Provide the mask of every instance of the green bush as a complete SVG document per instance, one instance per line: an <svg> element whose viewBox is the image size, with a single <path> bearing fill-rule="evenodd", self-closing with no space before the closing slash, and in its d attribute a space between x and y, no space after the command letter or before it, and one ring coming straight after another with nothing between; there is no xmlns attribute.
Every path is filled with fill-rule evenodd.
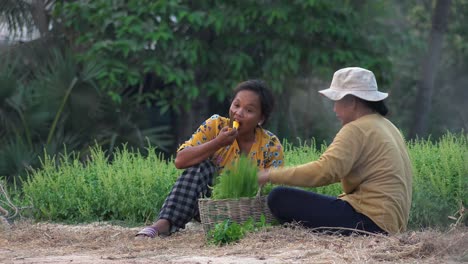
<svg viewBox="0 0 468 264"><path fill-rule="evenodd" d="M35 209L34 217L39 220L66 221L74 222L106 220L115 220L133 223L149 222L153 220L181 171L176 169L172 161L166 161L151 148L148 148L148 156L122 148L116 151L114 159L110 162L100 147L93 147L88 162L82 163L74 155L62 156L57 162L55 157L45 156L42 163L42 168L32 172L27 181L23 183L22 193L11 194L15 197L22 197L25 205L32 203ZM416 140L407 143L414 171L413 186L413 199L409 226L414 229L428 227L447 227L454 222L447 217L451 216L460 217L455 213L468 204L468 133L454 134L448 133L438 141L424 140ZM316 160L325 149L326 144L318 148L313 140L310 144L302 143L297 147L284 141L286 166L296 165ZM327 195L337 195L342 191L339 183L328 186L308 189ZM266 193L273 187L269 185L262 190ZM467 224L466 217L463 224ZM258 186L251 187L256 190Z"/></svg>
<svg viewBox="0 0 468 264"><path fill-rule="evenodd" d="M459 135L448 133L436 142L422 139L408 142L409 152L413 167L413 199L409 224L411 228L446 226L453 222L447 217L451 216L460 217L455 213L468 204L468 134L461 133ZM465 226L467 223L467 219L465 215Z"/></svg>
<svg viewBox="0 0 468 264"><path fill-rule="evenodd" d="M247 233L259 231L261 229L272 225L267 223L264 215L261 215L260 221L256 222L251 218L242 224L237 223L227 219L215 225L215 227L208 233L207 238L209 243L217 245L223 245L237 242L244 237Z"/></svg>
<svg viewBox="0 0 468 264"><path fill-rule="evenodd" d="M23 193L30 198L35 209L34 216L40 220L67 221L75 222L103 220L120 220L133 223L153 220L169 192L178 174L177 169L169 162L165 161L161 156L157 155L154 148L148 148L148 154L145 158L138 152L131 152L124 147L114 152L114 158L111 163L102 149L98 147L93 147L88 161L84 164L72 155L59 157L57 167L55 158L46 155L42 163L42 168L34 171L23 185Z"/></svg>

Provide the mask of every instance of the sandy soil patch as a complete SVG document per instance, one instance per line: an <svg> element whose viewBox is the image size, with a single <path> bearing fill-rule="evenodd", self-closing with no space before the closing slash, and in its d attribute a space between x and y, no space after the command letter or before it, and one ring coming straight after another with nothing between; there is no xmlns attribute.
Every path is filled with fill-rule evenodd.
<svg viewBox="0 0 468 264"><path fill-rule="evenodd" d="M134 235L141 228L129 228L103 223L96 223L84 225L67 225L48 223L34 223L23 221L15 224L9 229L0 230L0 263L182 263L208 263L212 264L245 263L261 264L282 263L468 263L468 228L464 227L448 232L429 231L421 232L409 232L395 236L345 237L316 234L301 228L292 228L273 227L257 233L250 234L238 243L221 247L207 244L200 225L192 223L184 230L166 238L135 240Z"/></svg>

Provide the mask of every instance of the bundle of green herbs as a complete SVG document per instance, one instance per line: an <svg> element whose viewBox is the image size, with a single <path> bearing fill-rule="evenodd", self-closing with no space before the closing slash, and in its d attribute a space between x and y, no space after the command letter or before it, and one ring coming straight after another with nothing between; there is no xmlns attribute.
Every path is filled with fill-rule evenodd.
<svg viewBox="0 0 468 264"><path fill-rule="evenodd" d="M239 159L231 166L225 169L223 173L218 177L212 191L212 200L227 199L235 199L245 197L255 197L259 188L257 180L257 172L258 170L254 162L245 155L241 155Z"/></svg>

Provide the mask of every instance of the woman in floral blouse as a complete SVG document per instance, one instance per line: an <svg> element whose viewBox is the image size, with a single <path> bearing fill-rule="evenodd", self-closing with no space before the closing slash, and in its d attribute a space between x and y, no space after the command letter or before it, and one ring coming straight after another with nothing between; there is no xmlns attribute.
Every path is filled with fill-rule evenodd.
<svg viewBox="0 0 468 264"><path fill-rule="evenodd" d="M179 169L185 169L174 185L161 210L158 218L154 224L143 229L136 235L140 237L148 237L153 238L159 235L168 235L183 227L193 218L199 219L198 198L210 195L208 186L213 185L215 176L220 174L224 168L230 166L242 155L246 155L256 162L258 169L265 169L283 166L283 148L278 138L272 133L262 127L270 117L274 104L274 98L264 82L260 80L249 80L239 84L235 89L229 112L230 118L214 115L201 124L189 140L185 141L178 149L174 165ZM240 124L238 128L231 128L234 120Z"/></svg>

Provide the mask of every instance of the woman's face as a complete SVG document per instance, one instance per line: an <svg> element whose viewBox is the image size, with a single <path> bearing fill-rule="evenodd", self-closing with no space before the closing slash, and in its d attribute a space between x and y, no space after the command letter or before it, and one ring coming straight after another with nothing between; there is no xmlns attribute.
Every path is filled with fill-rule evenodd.
<svg viewBox="0 0 468 264"><path fill-rule="evenodd" d="M342 125L343 126L352 121L354 121L355 101L353 97L351 96L345 96L345 97L339 100L334 102L334 109L333 109L336 114L337 118L341 121Z"/></svg>
<svg viewBox="0 0 468 264"><path fill-rule="evenodd" d="M230 114L233 119L238 121L240 125L238 129L239 133L246 132L253 129L261 122L263 122L263 115L261 110L261 106L260 97L255 92L248 90L242 90L237 93L231 104L230 109Z"/></svg>

